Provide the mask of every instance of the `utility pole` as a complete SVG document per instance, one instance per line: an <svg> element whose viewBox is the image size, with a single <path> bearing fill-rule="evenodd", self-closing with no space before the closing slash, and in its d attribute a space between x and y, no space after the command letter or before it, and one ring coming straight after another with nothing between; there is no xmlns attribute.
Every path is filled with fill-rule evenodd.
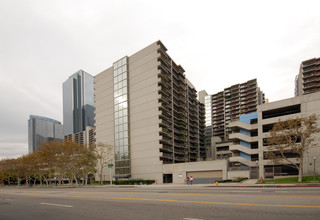
<svg viewBox="0 0 320 220"><path fill-rule="evenodd" d="M313 157L314 167L314 183L315 181L315 167L316 157Z"/></svg>

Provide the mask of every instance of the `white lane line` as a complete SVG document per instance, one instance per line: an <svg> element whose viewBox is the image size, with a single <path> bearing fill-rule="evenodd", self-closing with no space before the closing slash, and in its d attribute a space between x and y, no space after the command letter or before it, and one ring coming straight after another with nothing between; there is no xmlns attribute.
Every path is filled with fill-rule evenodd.
<svg viewBox="0 0 320 220"><path fill-rule="evenodd" d="M274 191L277 193L288 193L288 191Z"/></svg>
<svg viewBox="0 0 320 220"><path fill-rule="evenodd" d="M230 191L233 192L244 192L249 193L247 192L253 193L257 193L257 192L261 193L263 191Z"/></svg>
<svg viewBox="0 0 320 220"><path fill-rule="evenodd" d="M66 207L70 208L74 206L66 205L59 204L47 203L39 203L42 205L56 206L61 207Z"/></svg>
<svg viewBox="0 0 320 220"><path fill-rule="evenodd" d="M203 220L203 219L189 218L182 218L185 220Z"/></svg>

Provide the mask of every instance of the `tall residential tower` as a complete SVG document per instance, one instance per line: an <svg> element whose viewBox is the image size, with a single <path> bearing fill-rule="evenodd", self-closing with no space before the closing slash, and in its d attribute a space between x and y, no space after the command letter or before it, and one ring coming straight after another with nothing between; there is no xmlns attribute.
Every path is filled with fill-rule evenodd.
<svg viewBox="0 0 320 220"><path fill-rule="evenodd" d="M166 182L168 177L163 171L163 164L169 164L190 162L202 160L206 157L204 133L205 127L205 107L197 99L197 92L192 84L186 79L183 68L175 63L169 56L165 47L161 42L157 41L133 55L124 57L114 62L113 66L98 74L95 78L95 101L96 105L95 116L96 138L98 142L115 145L115 177L122 177L140 178L149 179L156 179L160 182Z"/></svg>
<svg viewBox="0 0 320 220"><path fill-rule="evenodd" d="M302 62L300 66L299 74L296 76L295 85L295 96L298 96L312 93L320 91L320 58L314 58Z"/></svg>
<svg viewBox="0 0 320 220"><path fill-rule="evenodd" d="M228 126L229 122L235 121L239 119L240 115L251 113L257 111L257 106L265 102L264 93L260 89L257 84L257 79L253 79L246 82L240 84L236 84L224 89L224 90L215 94L205 96L206 118L206 145L209 150L211 147L211 137L219 137L223 141L228 141L231 130ZM201 93L205 93L202 90Z"/></svg>

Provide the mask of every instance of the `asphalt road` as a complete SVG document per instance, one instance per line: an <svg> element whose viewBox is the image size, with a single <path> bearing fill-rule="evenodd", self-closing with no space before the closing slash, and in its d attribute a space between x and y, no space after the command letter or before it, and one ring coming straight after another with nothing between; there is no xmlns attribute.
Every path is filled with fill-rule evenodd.
<svg viewBox="0 0 320 220"><path fill-rule="evenodd" d="M215 188L200 186L141 186L132 188L110 188L106 187L78 188L28 188L6 187L0 188L0 220L21 219L26 220L79 219L145 219L178 219L182 220L211 219L296 219L320 219L320 188L252 188L248 187L244 188Z"/></svg>

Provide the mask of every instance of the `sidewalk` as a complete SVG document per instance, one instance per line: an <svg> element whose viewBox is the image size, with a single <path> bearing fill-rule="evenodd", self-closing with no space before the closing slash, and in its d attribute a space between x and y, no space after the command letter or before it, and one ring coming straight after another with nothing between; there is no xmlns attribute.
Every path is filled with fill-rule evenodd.
<svg viewBox="0 0 320 220"><path fill-rule="evenodd" d="M255 184L260 180L256 179L251 179L238 183L219 183L218 186L214 185L209 185L206 187L254 187L263 188L272 187L276 188L283 187L320 187L320 183L302 183L288 184L284 183L280 184Z"/></svg>

